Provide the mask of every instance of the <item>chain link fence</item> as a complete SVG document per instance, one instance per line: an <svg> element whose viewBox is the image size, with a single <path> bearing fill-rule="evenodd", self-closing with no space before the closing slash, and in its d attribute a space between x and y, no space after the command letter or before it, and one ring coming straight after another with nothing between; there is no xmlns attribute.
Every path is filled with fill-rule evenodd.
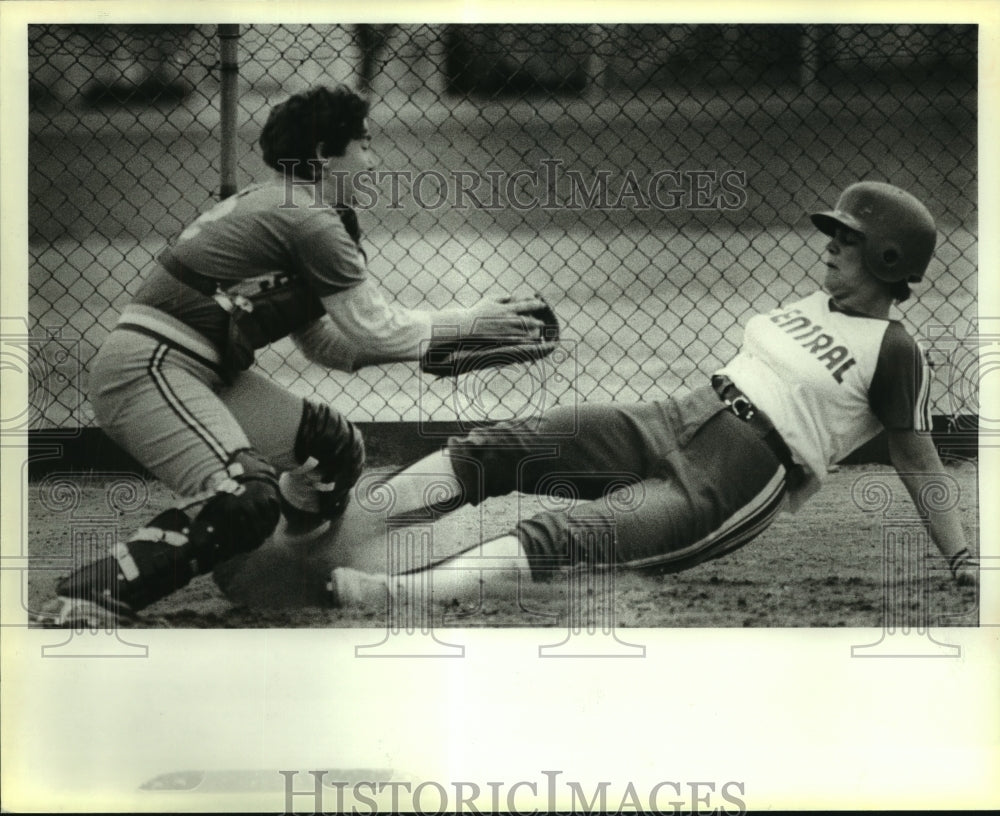
<svg viewBox="0 0 1000 816"><path fill-rule="evenodd" d="M976 26L626 25L239 26L238 119L233 157L240 186L267 175L254 141L273 103L316 84L348 83L369 95L380 177L360 212L371 274L397 300L409 306L468 305L482 297L535 290L552 302L565 327L565 355L544 365L548 402L650 399L694 385L736 352L749 314L810 292L821 279L824 241L805 215L860 177L891 181L929 202L939 224L939 247L925 282L900 311L911 332L933 338L942 326L972 326L977 311ZM34 26L29 29L30 88L29 213L31 333L78 343L81 376L56 378L44 363L31 368L34 428L64 428L94 424L85 400L86 366L159 251L220 194L220 39L216 26ZM426 382L411 363L386 365L347 375L313 367L286 341L259 353L258 364L295 392L328 400L355 421L455 419L458 382ZM512 397L532 373L507 370L491 385L493 401L469 396L483 413L498 419L525 406ZM975 383L967 383L957 412L951 373L941 375L933 392L936 413L978 414Z"/></svg>

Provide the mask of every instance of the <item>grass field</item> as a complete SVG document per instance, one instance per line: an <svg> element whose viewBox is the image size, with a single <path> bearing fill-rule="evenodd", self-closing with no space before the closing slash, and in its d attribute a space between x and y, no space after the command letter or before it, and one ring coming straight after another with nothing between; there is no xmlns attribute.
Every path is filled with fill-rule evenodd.
<svg viewBox="0 0 1000 816"><path fill-rule="evenodd" d="M915 563L885 560L882 538L913 530L912 510L900 481L889 467L851 465L831 474L828 485L798 514L782 514L765 534L730 556L675 575L617 574L610 597L615 624L620 627L878 627L886 623L886 608L892 608L896 625L921 626L977 625L975 599L959 591L939 562L931 560L927 576L913 579ZM98 547L125 536L171 502L170 494L157 484L119 475L118 479L54 476L30 486L28 508L30 571L26 602L31 609L52 595L56 578L74 559L96 558ZM330 627L382 627L387 624L384 610L254 609L230 605L210 577L204 576L146 610L141 626L187 628ZM523 586L519 598L510 583L486 590L478 610L436 605L434 627L567 627L571 621L582 624L568 605L567 584L559 582ZM443 539L473 541L505 532L519 515L531 515L539 506L535 498L515 495L487 501L479 508L462 508L447 519ZM948 465L967 534L974 546L978 536L978 474L975 464L963 462ZM852 496L865 484L887 485L894 499L885 516L861 509ZM599 607L586 613L582 625L600 628L609 619Z"/></svg>

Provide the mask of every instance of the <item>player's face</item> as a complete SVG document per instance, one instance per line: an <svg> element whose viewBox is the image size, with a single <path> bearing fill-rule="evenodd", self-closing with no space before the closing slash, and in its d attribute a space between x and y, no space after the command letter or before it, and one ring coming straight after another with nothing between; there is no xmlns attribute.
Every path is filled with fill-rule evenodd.
<svg viewBox="0 0 1000 816"><path fill-rule="evenodd" d="M353 197L355 180L358 174L370 172L375 169L377 157L372 147L372 139L365 120L365 135L360 139L353 139L348 143L342 156L328 157L326 165L327 178L324 187L324 198L331 204L349 204Z"/></svg>
<svg viewBox="0 0 1000 816"><path fill-rule="evenodd" d="M825 287L827 291L835 300L852 299L870 286L873 279L865 272L862 252L864 237L860 233L845 227L837 227L835 234L828 241L824 258L826 268Z"/></svg>

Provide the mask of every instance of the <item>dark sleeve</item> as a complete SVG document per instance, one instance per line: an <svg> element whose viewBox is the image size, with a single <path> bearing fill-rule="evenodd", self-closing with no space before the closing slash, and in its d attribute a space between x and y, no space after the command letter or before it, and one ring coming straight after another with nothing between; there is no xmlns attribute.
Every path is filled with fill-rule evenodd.
<svg viewBox="0 0 1000 816"><path fill-rule="evenodd" d="M929 431L931 427L929 399L930 376L925 357L921 349L899 322L891 321L883 337L875 370L869 389L869 402L873 412L886 429Z"/></svg>
<svg viewBox="0 0 1000 816"><path fill-rule="evenodd" d="M314 212L297 227L295 247L296 262L313 282L318 295L323 297L353 288L367 278L365 259L358 245L349 235L335 210L327 209Z"/></svg>

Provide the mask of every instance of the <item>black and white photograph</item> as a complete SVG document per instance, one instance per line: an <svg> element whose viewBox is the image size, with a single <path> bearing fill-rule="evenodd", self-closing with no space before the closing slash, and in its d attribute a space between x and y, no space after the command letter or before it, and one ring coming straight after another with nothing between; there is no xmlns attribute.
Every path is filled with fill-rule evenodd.
<svg viewBox="0 0 1000 816"><path fill-rule="evenodd" d="M3 12L3 446L4 810L357 812L621 812L996 806L996 550L990 377L1000 328L988 224L996 214L994 159L997 21L980 5L914 11L884 3L879 18L706 5L701 18L670 2L601 11L580 5L537 20L486 2L475 15L447 6L419 23L414 7L333 8L326 4L182 4L155 21L134 4L12 3Z"/></svg>

